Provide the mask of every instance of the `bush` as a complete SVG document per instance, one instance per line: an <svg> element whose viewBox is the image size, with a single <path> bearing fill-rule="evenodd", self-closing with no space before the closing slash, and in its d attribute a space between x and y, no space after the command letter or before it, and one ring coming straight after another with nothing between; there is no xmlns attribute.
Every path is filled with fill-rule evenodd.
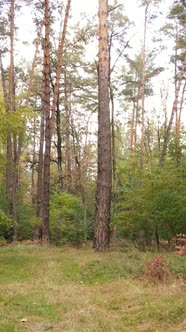
<svg viewBox="0 0 186 332"><path fill-rule="evenodd" d="M51 197L50 208L50 235L51 239L56 245L67 242L71 242L75 244L75 245L79 245L84 238L83 208L82 203L80 198L69 193L64 192L62 193L56 193Z"/></svg>
<svg viewBox="0 0 186 332"><path fill-rule="evenodd" d="M167 282L170 278L171 274L170 267L166 259L160 256L156 256L152 258L151 259L147 264L147 268L146 275L147 279L148 279L156 283L162 283Z"/></svg>
<svg viewBox="0 0 186 332"><path fill-rule="evenodd" d="M0 236L0 247L3 247L6 243L6 241L4 237Z"/></svg>
<svg viewBox="0 0 186 332"><path fill-rule="evenodd" d="M0 237L7 239L5 240L10 240L11 237L13 232L13 221L9 215L5 213L1 208L0 211Z"/></svg>
<svg viewBox="0 0 186 332"><path fill-rule="evenodd" d="M27 203L23 203L19 205L18 204L17 211L18 226L17 233L17 239L20 240L27 240L32 239L33 235L34 228L36 221L36 219L35 214L36 216L35 210L33 206Z"/></svg>

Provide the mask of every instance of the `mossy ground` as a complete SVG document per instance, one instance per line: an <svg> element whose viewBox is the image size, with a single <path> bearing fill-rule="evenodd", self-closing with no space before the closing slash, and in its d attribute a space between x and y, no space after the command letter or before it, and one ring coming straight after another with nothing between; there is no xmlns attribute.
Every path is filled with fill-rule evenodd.
<svg viewBox="0 0 186 332"><path fill-rule="evenodd" d="M186 271L186 257L178 257L170 253L164 254L170 264L174 277L168 283L160 284L154 284L147 281L143 273L148 259L155 254L149 253L141 253L135 249L127 252L115 251L104 253L96 253L90 248L75 249L70 247L59 248L43 246L33 246L17 245L0 249L0 332L35 332L50 331L60 332L64 331L75 332L96 332L100 331L111 332L124 331L183 332L186 325L186 295L184 281L184 275Z"/></svg>

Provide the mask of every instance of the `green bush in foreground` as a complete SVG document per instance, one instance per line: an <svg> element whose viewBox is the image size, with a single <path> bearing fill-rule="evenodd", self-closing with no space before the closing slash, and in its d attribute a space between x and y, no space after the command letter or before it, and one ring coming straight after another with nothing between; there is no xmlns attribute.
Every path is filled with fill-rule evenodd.
<svg viewBox="0 0 186 332"><path fill-rule="evenodd" d="M12 218L8 215L1 209L0 210L0 238L3 239L3 238L5 239L9 239L11 236L13 229L13 222Z"/></svg>
<svg viewBox="0 0 186 332"><path fill-rule="evenodd" d="M58 244L69 242L73 243L77 245L84 239L84 231L83 212L83 208L82 203L80 198L69 193L64 192L62 193L56 193L52 195L50 205L50 236L53 243Z"/></svg>

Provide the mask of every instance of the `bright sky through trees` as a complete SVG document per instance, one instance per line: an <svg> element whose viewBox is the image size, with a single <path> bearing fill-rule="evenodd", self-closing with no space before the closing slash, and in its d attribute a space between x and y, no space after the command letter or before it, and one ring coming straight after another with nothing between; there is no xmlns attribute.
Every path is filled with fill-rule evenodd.
<svg viewBox="0 0 186 332"><path fill-rule="evenodd" d="M19 28L18 33L19 39L16 43L16 53L15 62L25 64L25 66L32 61L34 53L33 39L36 37L35 27L33 21L34 13L30 11L29 7L24 7L16 18L16 23ZM130 39L130 44L131 48L127 51L133 56L139 52L142 45L144 16L144 8L140 6L140 0L129 0L131 1L121 0L120 2L123 6L124 13L134 25L128 30L128 39ZM89 1L79 0L80 1L74 0L72 3L70 24L72 25L81 20L81 14L84 13L91 17L94 15L97 20L98 6L98 1L96 0ZM149 25L147 35L147 47L153 48L153 37L158 36L160 27L164 24L164 21L169 9L170 3L162 1L157 10L157 18ZM170 59L167 56L167 51L158 54L156 58L156 62L161 64L166 69L167 67L169 71L165 71L158 76L159 83L156 86L156 91L155 95L159 93L159 86L164 79L168 85L169 77L172 77L169 64ZM88 59L91 54L95 60L95 56L96 58L95 43L93 46L93 53L91 50L91 45L87 50ZM171 41L166 40L164 35L162 46L170 46L170 50L172 46ZM151 98L151 104L153 98L156 105L157 105L156 97ZM56 22L56 23L60 29L60 22ZM7 65L9 62L9 57L7 57Z"/></svg>
<svg viewBox="0 0 186 332"><path fill-rule="evenodd" d="M19 47L21 50L19 56L25 57L29 60L31 60L33 55L32 53L33 51L32 45L29 44L33 42L31 36L35 34L33 23L33 13L31 13L29 7L22 9L21 13L16 17L17 24L20 30L19 33L19 37L21 34L22 39L19 43ZM142 40L143 30L144 12L143 8L139 7L139 0L132 0L128 1L122 0L119 2L124 5L124 13L128 16L130 20L134 22L134 25L131 31L131 36L133 36L131 40L131 46L136 46L141 44L138 43ZM81 0L77 1L77 0L72 2L71 15L71 22L78 21L80 18L83 12L90 16L97 15L98 7L98 0L87 1ZM154 24L158 26L161 25L162 18L166 16L168 10L168 6L167 2L163 2L160 6L159 11L163 14L161 14L159 19Z"/></svg>

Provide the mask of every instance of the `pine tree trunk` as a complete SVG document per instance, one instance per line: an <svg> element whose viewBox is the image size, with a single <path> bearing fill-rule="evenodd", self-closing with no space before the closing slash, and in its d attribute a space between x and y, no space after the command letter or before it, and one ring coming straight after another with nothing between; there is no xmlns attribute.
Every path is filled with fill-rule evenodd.
<svg viewBox="0 0 186 332"><path fill-rule="evenodd" d="M185 96L186 82L185 82L182 89L182 92L179 111L177 107L176 114L176 130L175 145L176 163L178 166L181 160L181 156L180 141L181 122L181 118L183 107Z"/></svg>
<svg viewBox="0 0 186 332"><path fill-rule="evenodd" d="M111 188L112 167L111 152L111 136L110 121L109 98L109 66L108 43L107 23L108 5L108 0L99 0L99 60L98 79L99 99L98 122L98 174L97 181L96 204L96 216L94 240L94 248L99 251L104 251L109 248L110 238L110 231L109 227L110 221Z"/></svg>
<svg viewBox="0 0 186 332"><path fill-rule="evenodd" d="M41 23L38 29L37 38L35 44L35 50L33 59L31 69L30 75L29 76L28 89L27 94L28 92L27 99L27 104L28 106L30 94L32 90L33 82L33 78L36 65L36 63L38 56L39 50L39 46L41 42L41 36L43 27L43 23Z"/></svg>
<svg viewBox="0 0 186 332"><path fill-rule="evenodd" d="M161 155L160 162L160 167L163 167L164 165L168 145L172 127L174 119L174 116L177 110L178 104L178 100L181 87L184 76L186 63L186 56L185 56L183 64L178 78L178 82L176 88L175 94L175 98L173 103L172 110L168 126L165 134L164 143Z"/></svg>
<svg viewBox="0 0 186 332"><path fill-rule="evenodd" d="M144 29L143 43L142 56L142 69L141 88L141 96L142 100L141 107L141 156L140 161L141 167L143 167L144 161L144 153L145 135L145 79L146 61L146 43L147 25L147 19L149 4L148 2L145 8L145 12Z"/></svg>
<svg viewBox="0 0 186 332"><path fill-rule="evenodd" d="M14 231L13 238L15 242L17 239L17 212L16 195L18 183L18 154L17 147L18 149L17 140L17 135L9 132L7 138L7 157L6 180L6 190L11 202L11 212L14 222ZM7 112L15 112L15 86L14 63L14 47L15 25L15 0L12 0L10 7L10 56L9 79L9 84L8 101Z"/></svg>
<svg viewBox="0 0 186 332"><path fill-rule="evenodd" d="M40 124L40 133L39 152L38 166L37 185L37 194L36 211L36 215L38 219L42 217L42 205L43 185L43 161L44 137L45 133L44 108L44 102L42 99L42 110ZM38 224L36 224L34 231L34 239L38 240L41 234L42 237L42 232Z"/></svg>
<svg viewBox="0 0 186 332"><path fill-rule="evenodd" d="M5 71L3 67L2 58L2 54L0 51L0 63L1 79L2 83L3 97L5 103L6 109L7 112L8 100L8 93L6 83L6 76Z"/></svg>
<svg viewBox="0 0 186 332"><path fill-rule="evenodd" d="M63 184L62 167L62 151L61 147L62 145L61 128L61 120L59 104L59 99L58 97L56 112L56 124L57 142L57 157L58 175L58 180L59 188L62 189L63 189Z"/></svg>
<svg viewBox="0 0 186 332"><path fill-rule="evenodd" d="M71 106L69 103L69 101L71 98L68 92L68 88L67 90L68 85L67 76L65 71L64 76L64 94L65 118L65 153L64 157L65 169L65 187L68 192L71 192L72 186L72 157L71 153L70 134L70 124ZM66 72L66 67L65 70Z"/></svg>
<svg viewBox="0 0 186 332"><path fill-rule="evenodd" d="M6 85L4 80L3 79L4 87L4 94L5 102L7 103L6 108L6 113L13 112L14 108L14 55L14 10L15 2L14 0L11 2L10 9L10 61L9 73L8 82L9 82L8 89L8 95L6 92ZM9 197L11 204L11 210L12 208L12 184L13 162L13 150L12 137L12 133L8 131L7 138L7 154L6 175L6 192L8 197ZM2 77L3 75L3 67L2 69ZM1 65L2 67L2 62Z"/></svg>
<svg viewBox="0 0 186 332"><path fill-rule="evenodd" d="M31 192L32 200L32 204L35 204L35 169L36 153L36 120L34 117L33 124L33 150L32 163L31 180Z"/></svg>
<svg viewBox="0 0 186 332"><path fill-rule="evenodd" d="M43 192L42 199L43 197L42 205L43 227L43 239L44 243L49 241L49 196L50 174L50 154L51 144L50 111L50 57L49 53L50 51L50 47L49 32L50 28L49 11L49 1L45 0L45 6L44 23L45 29L44 50L43 73L44 90L43 97L43 103L45 119L45 151L44 160L43 183Z"/></svg>
<svg viewBox="0 0 186 332"><path fill-rule="evenodd" d="M51 147L51 143L53 131L54 126L57 101L59 97L59 89L60 77L62 64L62 60L66 31L70 8L71 0L67 1L64 23L58 50L58 55L56 73L56 78L54 86L54 91L52 104L51 117L50 114L50 88L49 81L50 79L49 70L49 15L48 0L45 0L45 23L44 21L45 29L45 42L44 65L44 71L45 93L45 111L46 119L45 142L44 169L43 176L43 229L43 241L47 243L49 240L49 210L50 188L50 163Z"/></svg>

